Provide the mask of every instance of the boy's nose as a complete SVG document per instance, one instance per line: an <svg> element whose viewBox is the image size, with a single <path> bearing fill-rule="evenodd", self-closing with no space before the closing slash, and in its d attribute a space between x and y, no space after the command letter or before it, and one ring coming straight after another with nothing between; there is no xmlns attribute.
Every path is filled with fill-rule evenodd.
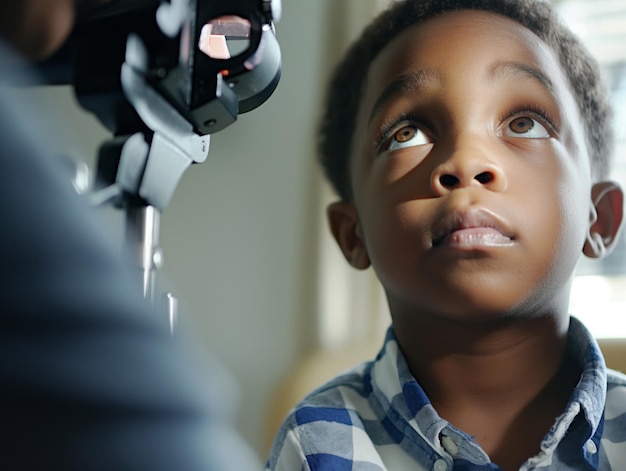
<svg viewBox="0 0 626 471"><path fill-rule="evenodd" d="M507 184L505 173L499 164L488 156L488 150L473 146L465 149L457 149L434 169L431 175L431 187L436 194L445 194L453 190L473 186L479 186L492 191L500 192L506 188Z"/></svg>

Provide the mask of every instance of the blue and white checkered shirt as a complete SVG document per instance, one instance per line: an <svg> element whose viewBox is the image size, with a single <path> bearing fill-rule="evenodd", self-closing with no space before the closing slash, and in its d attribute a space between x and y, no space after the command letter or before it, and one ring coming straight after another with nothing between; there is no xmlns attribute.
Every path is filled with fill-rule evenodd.
<svg viewBox="0 0 626 471"><path fill-rule="evenodd" d="M383 348L375 360L353 368L310 394L293 409L283 424L275 440L266 469L279 471L408 470L461 471L500 470L469 436L438 416L426 395L409 371L406 361L400 352L393 331L390 327ZM584 366L582 376L566 407L542 442L540 453L524 463L520 470L626 470L626 376L607 369L597 343L585 327L572 317L569 332L571 354Z"/></svg>

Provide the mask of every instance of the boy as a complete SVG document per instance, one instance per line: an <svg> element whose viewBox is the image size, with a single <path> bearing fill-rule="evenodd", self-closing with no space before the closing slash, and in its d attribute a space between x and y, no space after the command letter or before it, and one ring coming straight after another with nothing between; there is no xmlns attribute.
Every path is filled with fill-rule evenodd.
<svg viewBox="0 0 626 471"><path fill-rule="evenodd" d="M607 97L594 61L544 2L533 0L408 0L398 3L372 23L348 53L334 77L321 130L321 161L341 200L327 208L331 230L349 264L360 270L372 265L385 290L393 324L377 359L352 369L309 395L288 416L275 440L267 470L415 470L620 469L626 462L626 376L606 369L599 348L587 330L567 313L571 276L581 251L589 257L602 257L616 240L623 215L623 195L619 185L606 180L611 139Z"/></svg>

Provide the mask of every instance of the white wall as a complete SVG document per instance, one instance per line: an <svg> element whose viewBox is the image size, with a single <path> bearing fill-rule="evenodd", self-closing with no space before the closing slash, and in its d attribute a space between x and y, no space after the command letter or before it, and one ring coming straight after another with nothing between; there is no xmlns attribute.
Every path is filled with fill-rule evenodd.
<svg viewBox="0 0 626 471"><path fill-rule="evenodd" d="M313 259L307 248L316 246L308 239L319 219L316 213L312 182L318 174L313 155L313 133L321 86L319 75L324 66L321 48L324 43L324 1L284 1L284 13L277 30L283 56L283 75L275 94L262 106L240 117L238 122L213 136L208 160L187 173L163 218L162 243L166 256L166 267L178 290L197 315L208 344L236 376L241 388L239 428L260 453L266 440L262 433L268 401L280 379L307 348L307 325L312 313L308 301L314 276L309 269Z"/></svg>

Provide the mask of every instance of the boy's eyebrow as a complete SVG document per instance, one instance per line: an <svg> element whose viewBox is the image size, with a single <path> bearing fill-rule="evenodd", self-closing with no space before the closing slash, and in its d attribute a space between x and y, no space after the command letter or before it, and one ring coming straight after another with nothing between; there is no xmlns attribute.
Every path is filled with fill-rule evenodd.
<svg viewBox="0 0 626 471"><path fill-rule="evenodd" d="M443 79L439 71L435 69L415 69L401 75L387 85L373 106L369 118L368 123L370 123L378 112L390 101L398 96L402 96L414 93L428 84L443 84ZM560 102L558 96L555 92L552 81L544 72L539 69L528 64L512 61L498 61L492 65L486 76L491 80L497 80L508 77L524 77L531 78L538 81L553 96L556 101Z"/></svg>
<svg viewBox="0 0 626 471"><path fill-rule="evenodd" d="M522 77L528 77L536 80L547 89L552 96L558 101L559 101L551 79L540 69L528 64L512 61L498 61L493 64L487 75L489 79L496 80L509 77L513 78Z"/></svg>
<svg viewBox="0 0 626 471"><path fill-rule="evenodd" d="M369 118L368 123L371 121L384 105L396 97L414 93L427 84L442 84L442 79L440 73L434 69L415 69L399 76L385 87L373 106Z"/></svg>

